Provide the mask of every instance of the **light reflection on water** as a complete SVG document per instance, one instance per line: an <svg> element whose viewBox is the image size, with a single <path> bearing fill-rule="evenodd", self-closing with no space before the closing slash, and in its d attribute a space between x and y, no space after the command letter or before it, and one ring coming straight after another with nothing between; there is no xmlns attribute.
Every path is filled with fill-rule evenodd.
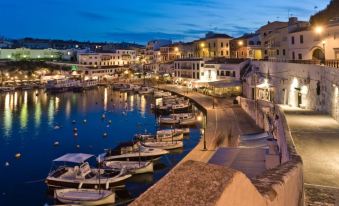
<svg viewBox="0 0 339 206"><path fill-rule="evenodd" d="M54 204L52 197L46 195L46 185L41 181L30 184L24 183L36 180L43 180L49 172L51 161L57 157L66 153L80 152L94 154L102 153L105 149L114 147L121 142L130 141L137 132L148 131L154 133L157 128L154 114L151 113L150 106L153 97L140 95L115 92L108 88L101 88L80 93L47 94L40 90L9 93L0 93L0 194L5 194L0 196L0 205L44 205L45 203ZM129 182L126 187L132 197L137 196L166 174L169 170L195 146L199 139L199 129L194 129L189 140L185 140L185 148L182 153L174 154L160 160L164 166L149 177L147 182ZM79 131L79 137L73 137L73 127L77 127ZM22 158L18 160L13 157L18 152L22 153ZM101 119L101 115L106 112L107 119ZM101 137L104 132L109 133L107 138ZM53 146L55 141L61 142L58 147ZM59 129L53 129L56 124L63 126ZM5 162L9 162L10 166L4 167ZM73 119L77 121L75 125L71 123ZM87 119L87 124L83 123L83 119ZM110 119L112 124L107 124Z"/></svg>

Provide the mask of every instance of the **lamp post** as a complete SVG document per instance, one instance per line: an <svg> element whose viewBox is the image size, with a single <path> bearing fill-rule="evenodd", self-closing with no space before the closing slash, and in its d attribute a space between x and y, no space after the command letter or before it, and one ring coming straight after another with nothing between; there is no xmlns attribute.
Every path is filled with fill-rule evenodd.
<svg viewBox="0 0 339 206"><path fill-rule="evenodd" d="M319 41L320 41L321 34L322 34L324 29L323 28L322 26L316 26L314 30L317 35L318 35ZM324 63L325 65L326 57L325 46L326 42L325 40L322 40L321 44L322 42L322 44L324 56Z"/></svg>
<svg viewBox="0 0 339 206"><path fill-rule="evenodd" d="M238 43L239 49L241 49L244 43L243 40L239 40ZM236 54L236 58L239 58L239 53L238 55L239 51L237 51Z"/></svg>

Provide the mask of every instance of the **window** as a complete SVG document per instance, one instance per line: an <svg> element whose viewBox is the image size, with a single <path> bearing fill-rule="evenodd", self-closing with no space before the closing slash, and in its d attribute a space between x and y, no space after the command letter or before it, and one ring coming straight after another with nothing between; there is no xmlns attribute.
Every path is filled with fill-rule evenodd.
<svg viewBox="0 0 339 206"><path fill-rule="evenodd" d="M300 52L298 55L298 59L301 60L302 60L302 54Z"/></svg>
<svg viewBox="0 0 339 206"><path fill-rule="evenodd" d="M226 71L226 76L230 76L230 71Z"/></svg>
<svg viewBox="0 0 339 206"><path fill-rule="evenodd" d="M222 49L224 45L222 41L221 44Z"/></svg>
<svg viewBox="0 0 339 206"><path fill-rule="evenodd" d="M283 54L285 57L286 53L286 50L284 48L283 50Z"/></svg>
<svg viewBox="0 0 339 206"><path fill-rule="evenodd" d="M304 39L303 35L300 35L300 44L303 44L304 43Z"/></svg>
<svg viewBox="0 0 339 206"><path fill-rule="evenodd" d="M235 71L233 71L233 75L231 76L235 77Z"/></svg>
<svg viewBox="0 0 339 206"><path fill-rule="evenodd" d="M221 71L217 70L217 76L221 75L218 73Z"/></svg>
<svg viewBox="0 0 339 206"><path fill-rule="evenodd" d="M196 67L198 71L200 69L199 64L198 62L197 64L197 67Z"/></svg>
<svg viewBox="0 0 339 206"><path fill-rule="evenodd" d="M278 56L279 54L280 56L280 52L278 48L276 52Z"/></svg>
<svg viewBox="0 0 339 206"><path fill-rule="evenodd" d="M227 50L226 53L227 57L229 54L229 52Z"/></svg>
<svg viewBox="0 0 339 206"><path fill-rule="evenodd" d="M193 70L195 70L195 64L193 64Z"/></svg>
<svg viewBox="0 0 339 206"><path fill-rule="evenodd" d="M201 63L201 67L204 67L204 65L205 64Z"/></svg>
<svg viewBox="0 0 339 206"><path fill-rule="evenodd" d="M223 56L224 55L222 50L221 52L221 56Z"/></svg>
<svg viewBox="0 0 339 206"><path fill-rule="evenodd" d="M224 71L221 71L221 76L224 76Z"/></svg>
<svg viewBox="0 0 339 206"><path fill-rule="evenodd" d="M216 47L216 43L214 41L214 46L213 44L214 48Z"/></svg>
<svg viewBox="0 0 339 206"><path fill-rule="evenodd" d="M293 35L291 38L291 42L293 46L295 43L295 39Z"/></svg>
<svg viewBox="0 0 339 206"><path fill-rule="evenodd" d="M295 52L292 52L292 59L295 60Z"/></svg>

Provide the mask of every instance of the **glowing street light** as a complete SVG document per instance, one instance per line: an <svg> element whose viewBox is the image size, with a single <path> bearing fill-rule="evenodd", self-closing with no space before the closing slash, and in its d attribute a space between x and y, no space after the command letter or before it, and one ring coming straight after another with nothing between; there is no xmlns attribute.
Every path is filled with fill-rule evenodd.
<svg viewBox="0 0 339 206"><path fill-rule="evenodd" d="M323 27L322 26L318 26L314 28L316 29L314 30L316 34L320 35L323 31Z"/></svg>
<svg viewBox="0 0 339 206"><path fill-rule="evenodd" d="M180 48L176 47L174 48L175 52L178 52L180 50L178 49Z"/></svg>
<svg viewBox="0 0 339 206"><path fill-rule="evenodd" d="M238 40L238 45L241 46L245 45L244 44L244 43L241 39L239 42Z"/></svg>

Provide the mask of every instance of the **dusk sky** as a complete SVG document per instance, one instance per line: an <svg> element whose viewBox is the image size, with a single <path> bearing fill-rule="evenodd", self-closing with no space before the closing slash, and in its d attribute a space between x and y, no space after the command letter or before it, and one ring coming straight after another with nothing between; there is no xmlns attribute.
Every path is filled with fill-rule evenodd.
<svg viewBox="0 0 339 206"><path fill-rule="evenodd" d="M269 1L257 0L240 1L232 0L128 0L121 1L112 0L0 0L0 36L11 38L33 37L38 38L68 39L96 41L121 42L122 41L144 43L151 39L160 38L187 41L201 37L208 31L213 31L228 34L235 37L247 32L252 32L269 21L286 21L288 17L288 12L302 20L309 20L309 16L315 13L315 5L319 10L325 8L330 0L273 0Z"/></svg>

